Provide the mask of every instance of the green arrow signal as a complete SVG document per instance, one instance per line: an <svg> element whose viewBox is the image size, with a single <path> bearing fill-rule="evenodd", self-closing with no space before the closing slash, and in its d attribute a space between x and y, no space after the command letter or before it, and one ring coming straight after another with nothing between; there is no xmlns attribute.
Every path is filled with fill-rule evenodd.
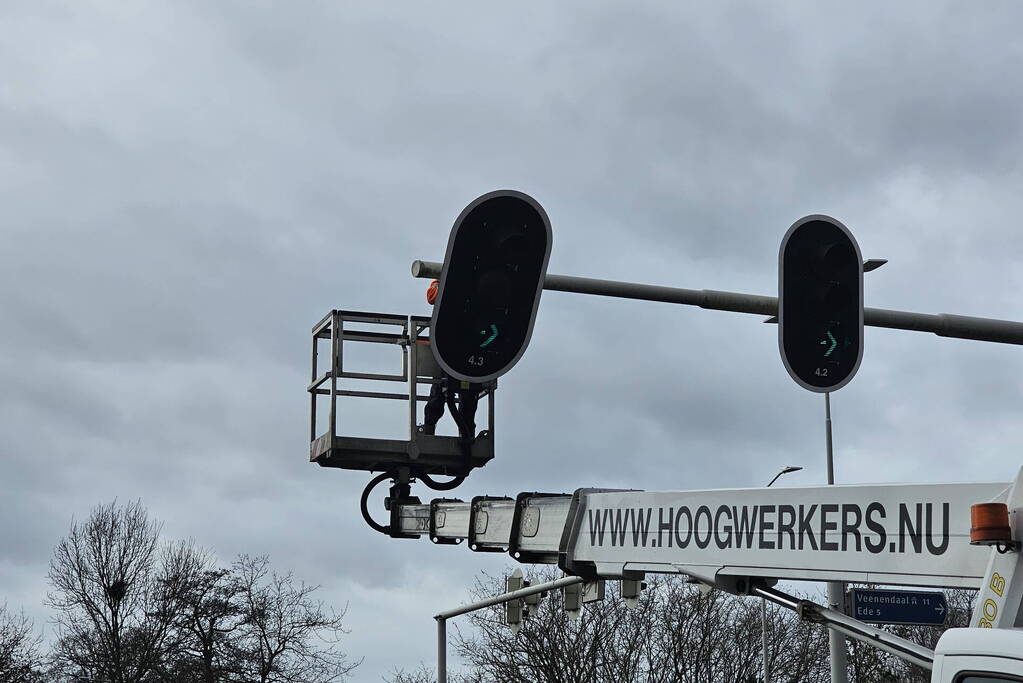
<svg viewBox="0 0 1023 683"><path fill-rule="evenodd" d="M490 336L480 344L480 348L486 347L496 339L498 335L498 330L496 324L490 324ZM487 331L482 329L480 332L481 335L486 335Z"/></svg>
<svg viewBox="0 0 1023 683"><path fill-rule="evenodd" d="M822 340L818 343L821 345L828 345L830 340L830 345L826 352L824 353L824 357L828 357L834 351L838 344L837 340L831 332L830 330L826 332L828 340Z"/></svg>

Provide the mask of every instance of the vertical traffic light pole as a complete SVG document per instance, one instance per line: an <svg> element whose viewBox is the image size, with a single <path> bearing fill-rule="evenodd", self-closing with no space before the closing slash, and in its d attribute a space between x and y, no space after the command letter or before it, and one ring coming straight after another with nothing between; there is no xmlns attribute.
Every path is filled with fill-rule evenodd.
<svg viewBox="0 0 1023 683"><path fill-rule="evenodd" d="M829 486L835 484L830 393L846 385L856 373L862 360L864 312L863 301L863 262L861 252L851 232L837 220L823 215L811 215L796 221L783 237L779 253L779 281L778 324L779 349L786 369L794 381L805 389L824 394L827 477ZM832 683L844 683L848 680L845 637L835 629L829 632L831 675ZM844 583L831 581L826 584L830 609L843 611Z"/></svg>
<svg viewBox="0 0 1023 683"><path fill-rule="evenodd" d="M848 679L848 667L845 638L840 632L834 629L829 629L829 645L832 683L845 683ZM827 464L827 485L835 485L834 468L832 426L830 400L830 392L825 392L825 421ZM841 613L845 612L844 598L845 586L843 582L830 581L826 583L828 606L832 609Z"/></svg>

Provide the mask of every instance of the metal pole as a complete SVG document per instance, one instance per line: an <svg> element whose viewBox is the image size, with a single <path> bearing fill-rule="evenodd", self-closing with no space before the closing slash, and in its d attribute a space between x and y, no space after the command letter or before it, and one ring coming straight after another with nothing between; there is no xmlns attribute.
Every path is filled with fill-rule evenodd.
<svg viewBox="0 0 1023 683"><path fill-rule="evenodd" d="M522 598L531 595L561 588L565 586L585 582L582 578L575 576L567 576L557 580L530 586L448 610L437 614L433 617L437 621L438 643L438 683L446 683L446 620L472 611Z"/></svg>
<svg viewBox="0 0 1023 683"><path fill-rule="evenodd" d="M828 485L834 485L833 441L832 434L832 423L830 401L830 392L825 392L825 406L826 418L825 422L826 430L827 475L828 481Z"/></svg>
<svg viewBox="0 0 1023 683"><path fill-rule="evenodd" d="M769 683L769 675L768 648L767 626L766 605L766 599L762 597L761 600L761 616L762 626L763 648L763 679L764 683Z"/></svg>
<svg viewBox="0 0 1023 683"><path fill-rule="evenodd" d="M709 290L693 290L626 282L547 274L544 281L544 289L568 292L699 306L703 308L772 316L778 315L777 297ZM1011 321L947 314L928 314L873 308L864 308L864 325L933 333L940 336L1013 344L1023 344L1023 323ZM412 263L412 276L420 278L439 278L442 270L442 263L417 260Z"/></svg>
<svg viewBox="0 0 1023 683"><path fill-rule="evenodd" d="M446 664L446 618L436 617L437 624L438 646L438 660L437 669L438 683L447 683Z"/></svg>
<svg viewBox="0 0 1023 683"><path fill-rule="evenodd" d="M847 683L848 678L845 637L835 629L830 629L829 634L829 641L832 683ZM830 392L825 392L825 414L828 485L835 485L834 471L832 425L830 398ZM843 612L844 602L844 584L840 582L827 582L827 595L830 608L839 612Z"/></svg>
<svg viewBox="0 0 1023 683"><path fill-rule="evenodd" d="M769 668L767 626L766 605L766 600L762 598L761 614L762 628L763 652L763 683L769 683L769 679L770 673ZM769 489L779 478L785 474L801 470L802 466L786 466L777 473L767 485Z"/></svg>
<svg viewBox="0 0 1023 683"><path fill-rule="evenodd" d="M527 587L507 593L441 612L434 616L435 619L447 619L483 608L511 601L535 594L557 589L565 586L585 582L582 578L575 576L567 576L557 580Z"/></svg>
<svg viewBox="0 0 1023 683"><path fill-rule="evenodd" d="M337 432L337 402L338 378L342 372L341 359L341 347L343 340L342 322L338 312L334 310L331 328L331 370L329 416L329 439L328 443L332 445Z"/></svg>

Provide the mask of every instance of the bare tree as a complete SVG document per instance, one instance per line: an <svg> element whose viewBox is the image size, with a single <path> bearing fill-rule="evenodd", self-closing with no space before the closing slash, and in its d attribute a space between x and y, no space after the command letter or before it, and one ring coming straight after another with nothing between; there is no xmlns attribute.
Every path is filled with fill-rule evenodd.
<svg viewBox="0 0 1023 683"><path fill-rule="evenodd" d="M218 565L211 554L190 542L160 543L161 525L151 520L138 500L120 508L115 502L94 508L86 522L73 521L68 535L58 543L47 575L52 587L46 602L56 610L57 637L47 680L117 683L332 683L342 681L360 662L350 662L339 646L344 612L336 613L312 597L317 587L296 582L290 573L282 575L270 571L268 558L241 556L229 570ZM24 640L24 624L14 631Z"/></svg>
<svg viewBox="0 0 1023 683"><path fill-rule="evenodd" d="M232 680L242 669L236 633L241 620L242 608L238 601L240 590L230 570L218 567L209 551L197 549L189 543L179 545L181 550L178 576L170 576L170 581L177 586L179 597L173 617L173 632L168 641L168 653L158 672L160 680L169 683L192 681L199 683L218 683Z"/></svg>
<svg viewBox="0 0 1023 683"><path fill-rule="evenodd" d="M55 609L58 637L54 653L55 659L74 675L114 683L143 683L150 680L166 660L168 640L192 562L190 544L181 544L161 549L159 543L160 525L150 520L139 500L120 507L115 502L93 508L88 519L81 523L73 521L68 535L58 543L47 576L53 589L48 595L48 604Z"/></svg>
<svg viewBox="0 0 1023 683"><path fill-rule="evenodd" d="M270 570L268 558L242 555L232 567L241 614L236 643L244 658L242 676L243 680L270 683L295 681L325 683L344 680L361 662L350 662L338 645L345 632L342 625L344 610L336 612L311 596L318 587L295 581L291 573L282 575Z"/></svg>
<svg viewBox="0 0 1023 683"><path fill-rule="evenodd" d="M42 661L40 650L41 637L34 633L34 624L23 613L15 614L8 611L6 603L0 607L0 683L25 683L30 681L43 680L41 675Z"/></svg>
<svg viewBox="0 0 1023 683"><path fill-rule="evenodd" d="M651 637L644 653L645 662L643 680L657 683L679 680L721 681L759 681L762 675L762 638L759 600L742 599L719 591L705 592L681 579L670 577L649 577L648 603L640 607L649 610L648 617L652 623ZM830 680L822 654L827 652L827 635L822 627L793 619L789 613L776 610L768 610L768 648L773 679L777 681L797 680L811 683Z"/></svg>
<svg viewBox="0 0 1023 683"><path fill-rule="evenodd" d="M298 681L305 683L329 683L343 680L359 663L350 663L339 647L344 614L331 611L311 596L317 587L296 582L291 574L280 575L271 571L267 557L241 556L229 570L218 567L207 554L194 553L177 614L170 657L160 673L160 680L169 682L192 681L199 683L238 683Z"/></svg>
<svg viewBox="0 0 1023 683"><path fill-rule="evenodd" d="M429 667L425 664L420 664L420 666L412 671L396 670L392 673L392 677L384 680L387 683L436 683L437 679L434 670ZM453 683L462 679L449 673L448 676L449 681Z"/></svg>

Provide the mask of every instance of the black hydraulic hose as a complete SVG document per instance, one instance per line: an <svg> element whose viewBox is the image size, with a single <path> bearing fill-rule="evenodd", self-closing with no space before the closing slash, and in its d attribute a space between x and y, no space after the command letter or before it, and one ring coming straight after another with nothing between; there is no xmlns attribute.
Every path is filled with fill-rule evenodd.
<svg viewBox="0 0 1023 683"><path fill-rule="evenodd" d="M390 526L381 525L374 520L370 515L368 509L368 499L369 495L374 488L384 480L392 477L393 475L385 472L373 478L366 487L362 493L360 505L362 514L366 522L370 527L379 532L386 535L390 535Z"/></svg>
<svg viewBox="0 0 1023 683"><path fill-rule="evenodd" d="M447 482L438 482L430 477L428 474L423 473L418 475L418 478L431 489L443 491L451 490L462 484L465 480L465 476L458 476Z"/></svg>

